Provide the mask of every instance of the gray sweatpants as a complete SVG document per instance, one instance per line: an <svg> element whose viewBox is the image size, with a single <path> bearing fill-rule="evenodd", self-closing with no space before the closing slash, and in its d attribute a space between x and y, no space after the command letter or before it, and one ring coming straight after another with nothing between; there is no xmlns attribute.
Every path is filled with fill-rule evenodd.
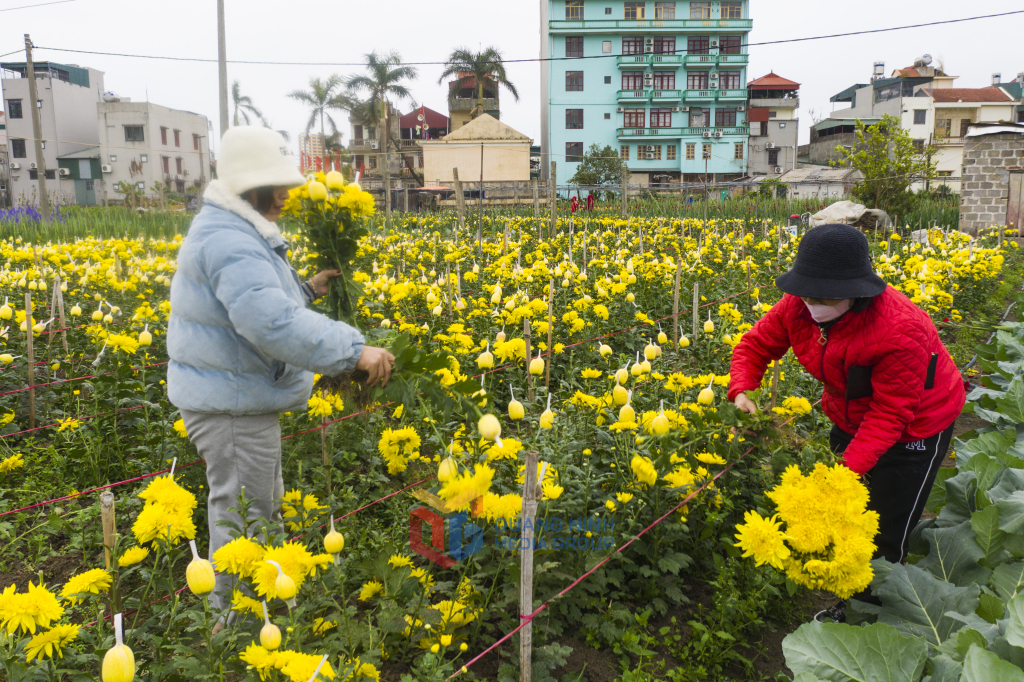
<svg viewBox="0 0 1024 682"><path fill-rule="evenodd" d="M238 416L180 410L190 439L206 463L208 486L209 555L211 562L215 551L233 539L229 528L216 524L223 519L241 525L241 516L227 510L232 507L237 508L237 499L244 485L246 498L251 502L249 518L279 519L279 502L284 493L281 463L281 432L278 413ZM235 579L230 574L219 574L216 580L216 588L210 599L212 608L220 610L230 607Z"/></svg>

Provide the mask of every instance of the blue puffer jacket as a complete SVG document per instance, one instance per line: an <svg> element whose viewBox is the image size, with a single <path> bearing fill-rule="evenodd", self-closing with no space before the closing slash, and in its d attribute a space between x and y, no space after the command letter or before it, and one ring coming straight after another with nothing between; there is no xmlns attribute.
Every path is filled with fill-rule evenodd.
<svg viewBox="0 0 1024 682"><path fill-rule="evenodd" d="M239 415L305 410L312 388L314 372L332 376L353 369L362 352L364 341L359 331L308 309L298 275L285 258L287 247L276 226L263 218L252 206L214 180L205 191L203 210L196 216L178 254L177 269L171 283L171 312L167 341L170 360L168 375L169 399L182 410Z"/></svg>

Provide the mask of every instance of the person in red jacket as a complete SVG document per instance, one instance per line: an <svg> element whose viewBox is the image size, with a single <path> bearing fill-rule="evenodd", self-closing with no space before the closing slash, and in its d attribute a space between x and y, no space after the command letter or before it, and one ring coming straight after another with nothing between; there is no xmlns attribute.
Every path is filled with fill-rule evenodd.
<svg viewBox="0 0 1024 682"><path fill-rule="evenodd" d="M880 514L877 555L898 564L906 557L910 533L919 520L937 472L950 444L954 423L967 399L961 375L928 315L895 288L889 286L873 272L868 243L862 232L852 226L833 224L812 228L801 240L793 268L775 279L785 296L745 334L733 352L728 396L741 410L753 414L759 409L746 393L759 388L770 362L781 358L791 348L802 366L824 385L821 407L833 423L829 444L846 466L862 476L870 492L869 507ZM843 618L843 603L828 612L829 617Z"/></svg>

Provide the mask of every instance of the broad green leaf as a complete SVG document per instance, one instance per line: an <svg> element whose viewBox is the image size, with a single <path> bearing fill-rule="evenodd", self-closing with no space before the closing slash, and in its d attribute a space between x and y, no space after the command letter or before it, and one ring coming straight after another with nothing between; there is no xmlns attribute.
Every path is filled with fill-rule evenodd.
<svg viewBox="0 0 1024 682"><path fill-rule="evenodd" d="M977 615L993 625L1005 616L1005 606L1004 601L991 594L983 593L979 596L980 602L979 606L976 612Z"/></svg>
<svg viewBox="0 0 1024 682"><path fill-rule="evenodd" d="M1016 647L1011 645L1007 642L1005 637L997 637L987 648L997 655L1003 660L1009 662L1017 667L1024 668L1024 648Z"/></svg>
<svg viewBox="0 0 1024 682"><path fill-rule="evenodd" d="M910 554L917 555L922 557L928 554L930 546L924 535L924 531L929 529L935 527L935 519L921 519L910 533L907 546Z"/></svg>
<svg viewBox="0 0 1024 682"><path fill-rule="evenodd" d="M962 682L1024 682L1024 671L1008 662L1002 660L994 653L988 651L977 645L973 645L964 658Z"/></svg>
<svg viewBox="0 0 1024 682"><path fill-rule="evenodd" d="M985 583L992 572L988 569L979 566L978 561L985 555L975 540L975 532L968 521L953 527L941 528L929 528L924 531L924 536L931 546L931 550L927 556L916 564L917 567L931 572L939 578L956 585L966 585L976 582Z"/></svg>
<svg viewBox="0 0 1024 682"><path fill-rule="evenodd" d="M820 682L820 680L814 675L808 672L802 672L795 675L793 682Z"/></svg>
<svg viewBox="0 0 1024 682"><path fill-rule="evenodd" d="M959 471L971 471L975 472L978 489L985 491L989 489L996 478L1005 468L1004 464L996 457L985 453L977 453L970 458L965 464L958 464Z"/></svg>
<svg viewBox="0 0 1024 682"><path fill-rule="evenodd" d="M1004 394L995 400L996 409L1003 414L1013 422L1018 423L1024 422L1024 377L1017 376L1011 381Z"/></svg>
<svg viewBox="0 0 1024 682"><path fill-rule="evenodd" d="M1008 533L1020 534L1024 534L1024 491L1017 491L998 501L995 506L999 509L1000 529Z"/></svg>
<svg viewBox="0 0 1024 682"><path fill-rule="evenodd" d="M989 584L999 597L1005 601L1011 600L1024 585L1024 562L1019 562L1015 563L1005 563L998 566L994 569L993 574L989 580Z"/></svg>
<svg viewBox="0 0 1024 682"><path fill-rule="evenodd" d="M974 531L976 543L982 551L982 556L990 565L994 565L1000 555L1006 556L1003 549L1006 533L999 528L999 514L997 506L990 506L982 510L975 512L971 518L971 526Z"/></svg>
<svg viewBox="0 0 1024 682"><path fill-rule="evenodd" d="M1014 441L1008 438L998 431L991 431L979 435L965 442L959 439L954 440L953 449L956 453L958 466L967 461L976 454L981 453L995 456L999 453L1004 453L1010 447L1014 445Z"/></svg>
<svg viewBox="0 0 1024 682"><path fill-rule="evenodd" d="M1005 630L1005 636L1009 644L1019 647L1024 647L1024 595L1018 593L1006 604L1006 614L1008 618Z"/></svg>
<svg viewBox="0 0 1024 682"><path fill-rule="evenodd" d="M958 631L958 635L965 630L969 629L981 634L988 641L994 641L999 635L999 627L986 621L975 613L963 614L952 612L947 612L946 615L962 623L963 628Z"/></svg>
<svg viewBox="0 0 1024 682"><path fill-rule="evenodd" d="M946 504L946 489L945 484L948 479L956 475L958 472L955 468L949 467L942 467L937 472L935 481L933 485L926 503L925 508L929 511L936 513Z"/></svg>
<svg viewBox="0 0 1024 682"><path fill-rule="evenodd" d="M940 655L930 658L929 662L930 672L930 682L960 682L962 671L962 664L944 653Z"/></svg>
<svg viewBox="0 0 1024 682"><path fill-rule="evenodd" d="M975 415L991 424L1004 424L1004 425L1017 423L1005 415L1000 412L983 408L976 404L975 403L973 411Z"/></svg>
<svg viewBox="0 0 1024 682"><path fill-rule="evenodd" d="M962 662L970 647L975 644L987 648L988 642L984 635L972 628L965 627L949 638L936 649L935 653L948 656L955 661Z"/></svg>
<svg viewBox="0 0 1024 682"><path fill-rule="evenodd" d="M963 471L945 481L946 493L945 499L946 503L938 517L937 524L942 527L953 526L969 521L971 514L976 508L975 492L977 488L976 483L976 474L972 471Z"/></svg>
<svg viewBox="0 0 1024 682"><path fill-rule="evenodd" d="M1019 491L1024 491L1024 470L1013 468L1007 468L997 478L993 485L987 492L989 499L994 503L1006 498L1014 492Z"/></svg>
<svg viewBox="0 0 1024 682"><path fill-rule="evenodd" d="M894 567L875 593L884 603L878 618L879 623L890 624L906 633L924 638L934 646L938 646L953 633L962 628L963 623L949 616L948 612L966 615L973 614L979 604L980 587L976 584L965 587L959 587L938 578L915 565L899 565Z"/></svg>
<svg viewBox="0 0 1024 682"><path fill-rule="evenodd" d="M796 675L808 673L825 682L919 682L927 656L927 646L921 638L903 636L895 628L880 624L858 627L842 624L812 622L803 625L783 640L783 650L787 665Z"/></svg>
<svg viewBox="0 0 1024 682"><path fill-rule="evenodd" d="M1014 361L1020 361L1024 356L1024 344L1010 332L1005 330L997 330L996 343L1002 352L1006 354L1007 359Z"/></svg>

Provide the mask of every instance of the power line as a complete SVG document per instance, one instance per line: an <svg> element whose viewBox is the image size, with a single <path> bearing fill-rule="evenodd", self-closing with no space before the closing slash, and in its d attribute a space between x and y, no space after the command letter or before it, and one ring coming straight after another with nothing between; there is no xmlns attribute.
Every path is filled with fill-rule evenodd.
<svg viewBox="0 0 1024 682"><path fill-rule="evenodd" d="M852 32L740 44L741 47L763 46L847 37L959 23L1024 14L1024 9L1002 13L931 22L887 28L873 29ZM209 63L217 63L218 59L206 58L162 56L79 50L37 46L36 49L50 50L80 54L174 61ZM366 65L362 63L310 62L256 61L251 60L228 60L228 63L249 65L361 67ZM559 57L500 60L504 64L529 63L592 59L615 58L620 55L608 54L579 57ZM400 62L393 66L440 66L447 65L448 61L436 62ZM688 53L687 48L663 53L668 54ZM74 0L61 0L67 2Z"/></svg>
<svg viewBox="0 0 1024 682"><path fill-rule="evenodd" d="M76 0L54 0L56 1L23 6L8 8L0 9L0 12L19 10L58 4L63 4L78 1Z"/></svg>

